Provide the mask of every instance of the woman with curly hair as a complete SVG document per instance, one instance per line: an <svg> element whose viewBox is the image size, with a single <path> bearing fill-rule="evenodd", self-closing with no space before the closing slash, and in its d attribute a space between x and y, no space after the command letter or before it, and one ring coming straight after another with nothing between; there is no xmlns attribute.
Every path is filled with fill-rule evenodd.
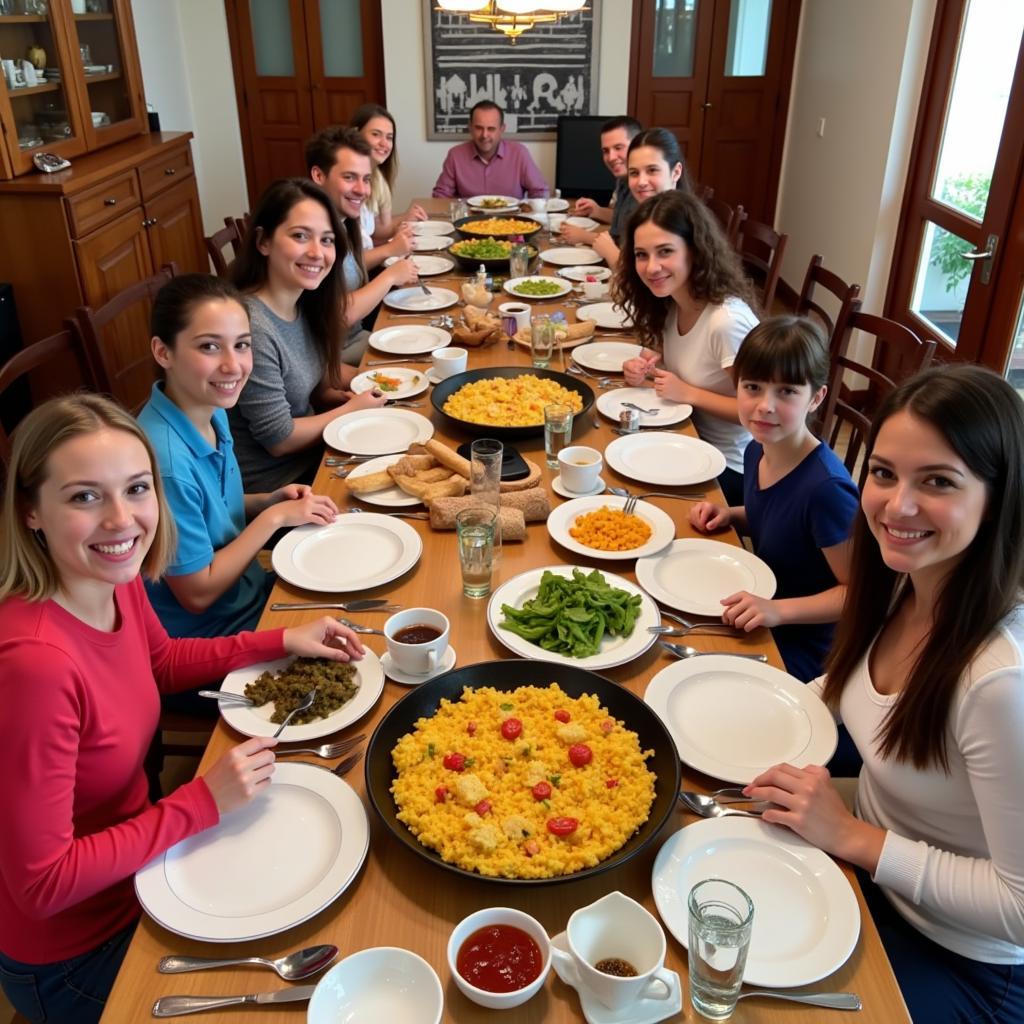
<svg viewBox="0 0 1024 1024"><path fill-rule="evenodd" d="M744 275L738 257L704 203L689 191L673 190L654 195L639 206L629 221L615 280L619 300L632 318L644 347L640 355L623 363L627 385L639 386L652 377L656 394L669 400L693 405L693 422L700 436L723 453L727 467L718 479L729 506L743 502L743 453L751 437L739 422L735 384L730 371L741 342L758 321L750 285Z"/></svg>

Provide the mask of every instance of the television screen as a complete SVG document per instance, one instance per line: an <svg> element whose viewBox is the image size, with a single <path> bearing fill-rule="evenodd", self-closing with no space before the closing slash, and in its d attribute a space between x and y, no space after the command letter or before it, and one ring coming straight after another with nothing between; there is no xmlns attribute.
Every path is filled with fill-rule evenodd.
<svg viewBox="0 0 1024 1024"><path fill-rule="evenodd" d="M614 180L601 159L600 128L609 116L591 116L559 117L556 147L556 185L564 198L575 198L586 195L606 206L614 188Z"/></svg>

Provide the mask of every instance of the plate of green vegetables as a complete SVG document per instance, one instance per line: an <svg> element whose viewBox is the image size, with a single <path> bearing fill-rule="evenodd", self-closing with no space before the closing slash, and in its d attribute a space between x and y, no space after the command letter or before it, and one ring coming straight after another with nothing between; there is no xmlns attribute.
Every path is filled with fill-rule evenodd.
<svg viewBox="0 0 1024 1024"><path fill-rule="evenodd" d="M556 565L526 571L499 586L492 594L487 609L488 624L494 636L511 651L525 658L574 665L593 670L605 669L628 663L646 651L657 638L647 627L661 624L661 618L655 602L636 584L620 576L583 567Z"/></svg>
<svg viewBox="0 0 1024 1024"><path fill-rule="evenodd" d="M561 278L546 276L513 277L504 283L504 291L516 297L534 299L553 299L567 294L572 291L572 286L568 281Z"/></svg>

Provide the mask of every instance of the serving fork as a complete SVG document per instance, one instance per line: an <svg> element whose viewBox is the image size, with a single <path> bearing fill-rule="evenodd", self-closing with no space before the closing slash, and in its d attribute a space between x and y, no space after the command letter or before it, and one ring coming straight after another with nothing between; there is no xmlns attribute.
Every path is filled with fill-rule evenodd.
<svg viewBox="0 0 1024 1024"><path fill-rule="evenodd" d="M298 754L306 754L328 759L339 757L351 750L365 739L365 734L359 734L353 737L332 743L327 743L314 747L275 748L274 752L276 757Z"/></svg>

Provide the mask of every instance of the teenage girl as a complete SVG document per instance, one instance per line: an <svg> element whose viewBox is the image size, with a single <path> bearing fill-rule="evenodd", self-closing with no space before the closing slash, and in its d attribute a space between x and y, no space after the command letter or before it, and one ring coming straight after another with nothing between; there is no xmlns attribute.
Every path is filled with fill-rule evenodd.
<svg viewBox="0 0 1024 1024"><path fill-rule="evenodd" d="M656 393L666 399L694 406L693 421L700 436L723 453L727 467L718 479L729 505L743 504L743 453L751 437L740 423L731 368L743 339L757 323L750 286L735 252L704 203L686 189L658 193L642 202L630 218L614 283L620 302L632 318L644 348L640 355L622 364L627 385L640 386L652 376Z"/></svg>
<svg viewBox="0 0 1024 1024"><path fill-rule="evenodd" d="M774 803L762 820L790 827L808 841L861 869L862 887L913 1021L1018 1024L1024 1016L1024 632L1024 404L1007 382L981 367L961 364L924 371L892 392L877 411L867 443L868 474L854 526L851 571L846 602L825 677L811 684L846 726L863 758L854 813L846 808L823 767L779 765L761 774L747 789L748 795Z"/></svg>
<svg viewBox="0 0 1024 1024"><path fill-rule="evenodd" d="M744 340L733 364L739 419L753 437L744 454L743 505L725 507L704 501L692 507L689 522L702 533L733 527L751 537L754 552L774 571L778 587L771 600L742 591L723 599L725 623L750 631L761 626L770 628L789 673L806 682L820 675L844 601L849 571L849 537L858 502L858 490L840 459L808 429L807 419L825 398L829 362L826 344L817 323L800 317L782 316L762 321Z"/></svg>
<svg viewBox="0 0 1024 1024"><path fill-rule="evenodd" d="M280 179L269 186L253 211L251 228L231 269L232 283L246 295L252 334L253 370L246 387L228 414L246 492L272 492L297 480L311 481L322 449L322 432L327 424L342 414L384 404L386 398L376 389L351 397L341 389L354 377L354 369L342 366L341 355L346 294L337 248L344 231L330 200L318 186L305 178Z"/></svg>
<svg viewBox="0 0 1024 1024"><path fill-rule="evenodd" d="M256 626L274 579L256 562L256 556L279 528L333 522L338 510L330 497L314 495L306 484L287 484L270 493L244 494L226 412L235 406L253 370L252 341L248 314L240 294L231 284L208 275L190 274L173 278L157 294L152 311L152 351L164 374L138 418L156 452L165 491L177 529L177 547L162 579L148 585L150 601L170 636L223 636Z"/></svg>

